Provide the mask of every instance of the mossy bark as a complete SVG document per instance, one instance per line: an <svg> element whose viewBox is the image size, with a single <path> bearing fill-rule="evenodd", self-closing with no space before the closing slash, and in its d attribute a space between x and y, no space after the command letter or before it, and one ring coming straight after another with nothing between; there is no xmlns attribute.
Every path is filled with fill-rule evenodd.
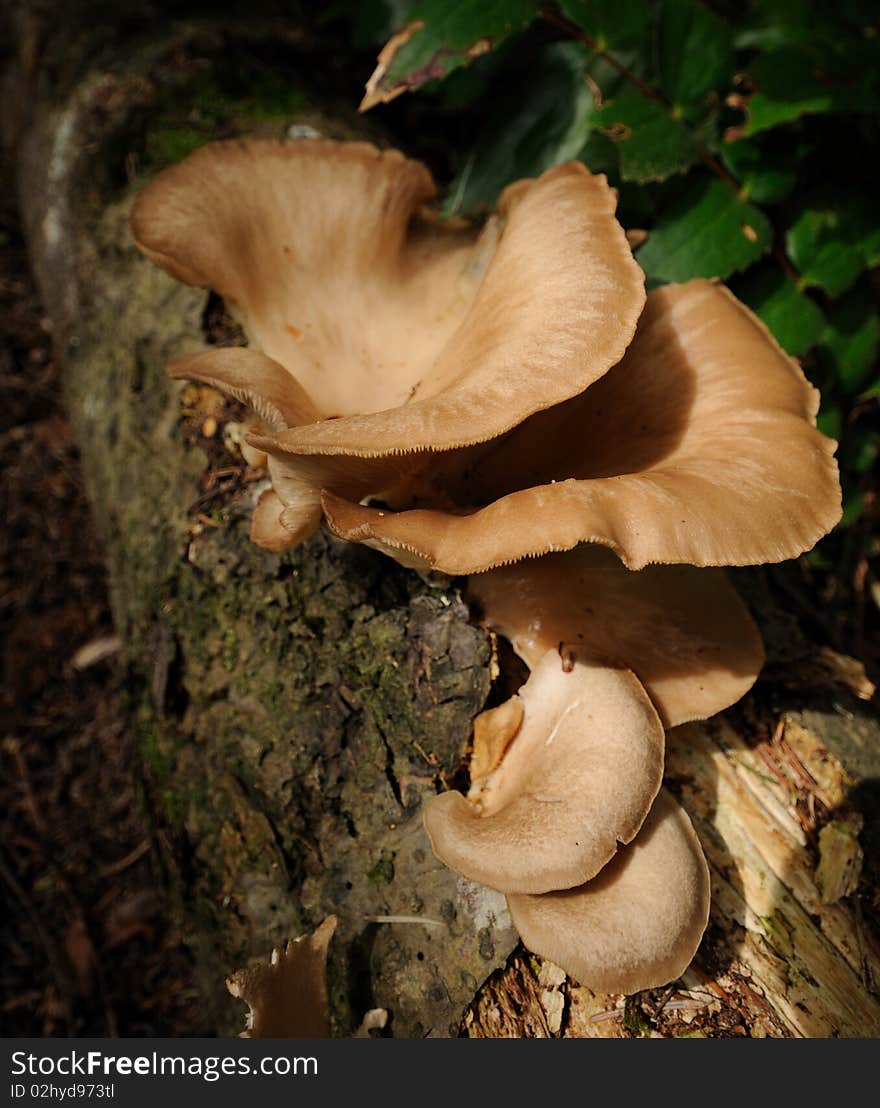
<svg viewBox="0 0 880 1108"><path fill-rule="evenodd" d="M501 897L467 884L434 860L421 827L420 803L456 771L476 713L488 696L490 643L470 619L453 581L425 581L374 552L321 536L284 557L251 546L246 529L255 489L229 454L223 499L211 500L205 477L218 472L217 447L184 434L180 393L162 372L167 359L202 346L206 294L176 284L137 254L127 235L127 212L138 183L124 180L132 149L159 159L180 153L179 103L196 94L184 79L161 95L154 77L193 37L187 30L78 78L64 93L34 92L35 113L20 142L20 184L33 261L64 367L67 394L110 573L114 615L121 634L152 815L189 938L198 955L208 1028L231 1033L242 1027L241 1005L224 992L225 974L334 913L341 920L329 967L335 1031L345 1033L374 1005L389 1008L395 1036L458 1034L482 1035L795 1034L880 1034L878 948L855 894L826 905L815 881L820 827L857 809L859 781L877 774L877 720L837 685L840 672L817 678L815 653L780 612L762 611L775 661L756 697L724 720L680 730L672 735L667 778L695 818L714 868L713 922L694 968L675 992L659 990L636 1001L601 997L569 985L555 968L522 953L507 961L515 943ZM236 127L282 133L291 122L349 135L351 120L322 117L305 94L278 117L245 118L241 104L227 106ZM377 923L384 916L422 917L426 923ZM849 775L832 752L834 745L856 765Z"/></svg>

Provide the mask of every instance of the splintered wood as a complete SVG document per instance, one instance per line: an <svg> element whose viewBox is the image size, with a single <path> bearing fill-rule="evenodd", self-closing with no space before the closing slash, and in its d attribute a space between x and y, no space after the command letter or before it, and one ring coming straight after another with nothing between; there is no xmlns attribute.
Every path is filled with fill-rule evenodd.
<svg viewBox="0 0 880 1108"><path fill-rule="evenodd" d="M521 951L483 987L465 1018L462 1033L472 1036L628 1037L633 1036L880 1037L880 947L858 896L863 860L859 837L862 821L849 775L800 713L791 712L766 725L734 723L726 717L680 727L668 733L666 781L690 814L704 847L712 875L712 908L709 927L694 963L679 982L632 997L601 996L567 982L548 990L546 963Z"/></svg>

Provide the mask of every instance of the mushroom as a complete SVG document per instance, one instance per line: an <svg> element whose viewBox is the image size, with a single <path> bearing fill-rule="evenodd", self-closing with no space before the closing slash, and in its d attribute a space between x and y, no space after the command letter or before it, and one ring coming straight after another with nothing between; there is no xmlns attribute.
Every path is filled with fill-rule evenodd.
<svg viewBox="0 0 880 1108"><path fill-rule="evenodd" d="M532 672L516 696L476 718L469 797L447 791L425 805L424 822L436 855L456 871L507 894L512 919L527 948L558 963L567 973L595 989L624 993L665 983L681 973L695 953L708 918L709 886L706 862L686 814L661 790L664 727L711 715L735 702L751 687L763 663L762 641L750 615L720 570L670 565L628 571L610 551L589 545L477 574L468 580L468 592L484 623L507 638Z"/></svg>
<svg viewBox="0 0 880 1108"><path fill-rule="evenodd" d="M326 964L329 945L338 923L336 916L328 916L315 931L303 935L287 943L283 949L274 949L268 962L256 963L238 970L226 979L227 988L231 995L244 1000L249 1006L246 1030L241 1038L327 1037L330 1033L327 1012Z"/></svg>
<svg viewBox="0 0 880 1108"><path fill-rule="evenodd" d="M512 920L528 949L559 964L576 980L597 992L631 993L665 984L679 977L693 959L708 921L710 898L709 872L701 847L688 816L664 788L660 792L638 835L590 882L578 888L539 895L508 895L507 900Z"/></svg>
<svg viewBox="0 0 880 1108"><path fill-rule="evenodd" d="M628 993L667 983L681 974L695 954L709 916L709 873L700 845L687 815L661 786L664 730L643 688L629 671L582 663L552 648L535 664L528 680L514 698L476 718L469 797L449 791L430 799L424 807L424 823L435 854L458 873L505 893L514 925L528 949L559 964L570 976L596 990Z"/></svg>
<svg viewBox="0 0 880 1108"><path fill-rule="evenodd" d="M664 727L640 684L630 672L569 661L552 648L544 654L515 698L522 710L510 717L503 757L487 759L488 773L474 778L468 798L450 790L430 799L424 807L424 822L435 853L444 863L470 879L506 893L538 893L580 885L592 878L614 856L619 844L629 842L641 827L662 782Z"/></svg>
<svg viewBox="0 0 880 1108"><path fill-rule="evenodd" d="M246 328L248 349L204 351L172 362L170 373L208 382L249 403L261 429L247 441L267 456L271 486L255 508L251 535L258 544L281 551L308 537L324 519L338 537L371 545L407 565L466 575L488 623L509 638L532 672L519 694L476 719L471 793L439 795L426 806L425 821L436 853L456 870L508 894L511 914L526 943L593 987L631 992L680 974L696 948L709 911L707 867L688 819L661 788L664 726L708 716L732 703L752 685L763 659L760 637L736 594L714 567L779 561L806 551L839 520L841 508L834 443L815 428L819 396L759 320L721 285L701 279L644 293L644 280L614 214L617 198L604 179L571 162L507 187L484 227L440 223L428 208L436 189L424 165L366 144L302 140L214 143L162 174L140 195L131 214L134 239L145 254L181 281L215 289Z"/></svg>
<svg viewBox="0 0 880 1108"><path fill-rule="evenodd" d="M783 352L762 323L721 285L696 280L651 291L634 340L620 363L575 398L532 416L503 438L434 458L408 510L395 512L353 503L328 490L322 499L328 523L337 536L374 546L407 563L467 575L585 542L609 546L630 570L654 563L685 563L698 566L759 564L791 558L811 548L841 517L841 498L833 442L814 428L819 394L807 382L797 363Z"/></svg>
<svg viewBox="0 0 880 1108"><path fill-rule="evenodd" d="M405 500L410 483L439 454L496 438L535 413L579 394L621 360L644 304L643 278L615 216L616 197L603 176L593 176L579 163L566 164L504 190L494 217L482 229L440 224L424 207L436 190L424 165L366 144L309 139L282 143L255 140L209 144L159 175L136 200L130 221L136 243L147 256L183 282L215 289L239 318L259 359L247 366L241 353L210 351L172 368L246 398L257 413L269 413L264 433L251 443L268 454L275 497L266 500L254 538L275 548L301 541L320 523L322 489L350 503L378 493Z"/></svg>
<svg viewBox="0 0 880 1108"><path fill-rule="evenodd" d="M510 640L517 654L532 668L547 649L560 645L577 657L631 668L647 690L666 728L711 716L738 701L752 686L765 660L761 636L741 599L720 569L683 566L649 566L637 572L627 570L609 550L584 544L571 551L519 562L468 578L467 591L486 625Z"/></svg>

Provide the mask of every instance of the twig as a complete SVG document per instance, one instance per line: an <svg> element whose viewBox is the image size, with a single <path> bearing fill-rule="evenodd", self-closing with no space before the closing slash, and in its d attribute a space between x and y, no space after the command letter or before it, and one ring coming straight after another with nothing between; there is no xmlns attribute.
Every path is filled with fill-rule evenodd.
<svg viewBox="0 0 880 1108"><path fill-rule="evenodd" d="M56 952L56 948L43 927L38 913L24 889L18 881L12 869L7 863L2 849L0 849L0 876L29 919L35 936L42 947L61 1002L64 1020L69 1030L71 1022L71 1014L68 999L72 988Z"/></svg>

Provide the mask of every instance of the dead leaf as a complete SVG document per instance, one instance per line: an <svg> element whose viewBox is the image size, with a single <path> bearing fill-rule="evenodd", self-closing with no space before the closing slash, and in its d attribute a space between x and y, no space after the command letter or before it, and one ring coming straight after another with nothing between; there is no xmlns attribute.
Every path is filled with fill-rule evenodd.
<svg viewBox="0 0 880 1108"><path fill-rule="evenodd" d="M359 112L366 112L376 105L389 102L405 92L409 86L404 83L389 87L382 87L382 83L400 49L409 42L413 35L424 28L424 21L414 21L392 36L378 55L376 68L366 84L365 94L358 108Z"/></svg>

